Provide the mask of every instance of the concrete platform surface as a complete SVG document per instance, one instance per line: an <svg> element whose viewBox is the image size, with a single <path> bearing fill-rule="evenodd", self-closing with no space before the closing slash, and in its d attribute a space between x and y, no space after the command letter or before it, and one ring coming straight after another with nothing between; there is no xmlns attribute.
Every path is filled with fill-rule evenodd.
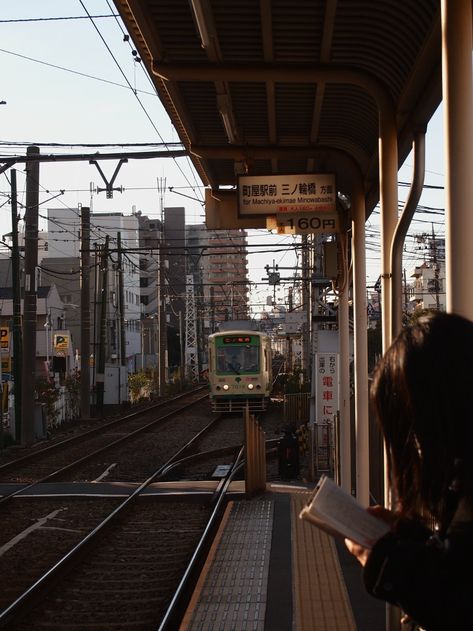
<svg viewBox="0 0 473 631"><path fill-rule="evenodd" d="M336 544L332 538L312 525L299 519L298 514L310 495L310 487L294 484L268 484L267 493L257 498L229 503L225 516L183 620L180 631L315 631L353 631L370 628L357 625L341 566Z"/></svg>

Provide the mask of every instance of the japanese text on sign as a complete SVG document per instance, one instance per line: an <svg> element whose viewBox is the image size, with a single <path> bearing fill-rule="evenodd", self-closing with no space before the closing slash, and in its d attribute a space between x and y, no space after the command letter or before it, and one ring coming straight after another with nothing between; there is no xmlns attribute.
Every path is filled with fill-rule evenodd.
<svg viewBox="0 0 473 631"><path fill-rule="evenodd" d="M317 353L316 359L317 365L316 397L317 407L317 423L326 424L332 420L338 409L338 357L336 353Z"/></svg>
<svg viewBox="0 0 473 631"><path fill-rule="evenodd" d="M298 212L335 211L336 205L336 193L335 178L333 174L304 174L300 175L256 176L240 176L238 184L238 191L239 211L240 215L254 215Z"/></svg>

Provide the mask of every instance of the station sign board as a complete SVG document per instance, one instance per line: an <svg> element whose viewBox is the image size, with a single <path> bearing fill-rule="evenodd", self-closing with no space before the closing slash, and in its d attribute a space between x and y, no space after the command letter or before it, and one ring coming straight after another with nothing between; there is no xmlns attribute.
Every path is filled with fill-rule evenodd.
<svg viewBox="0 0 473 631"><path fill-rule="evenodd" d="M311 174L252 176L240 176L238 180L238 208L240 216L277 215L281 213L287 214L302 213L335 213L337 194L334 174Z"/></svg>

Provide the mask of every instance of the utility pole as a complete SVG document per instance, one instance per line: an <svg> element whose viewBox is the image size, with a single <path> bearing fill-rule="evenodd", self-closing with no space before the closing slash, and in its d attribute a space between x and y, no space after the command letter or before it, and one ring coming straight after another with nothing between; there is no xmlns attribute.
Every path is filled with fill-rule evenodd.
<svg viewBox="0 0 473 631"><path fill-rule="evenodd" d="M196 314L195 305L194 280L192 275L186 275L186 321L185 336L186 356L185 356L188 375L191 383L198 383L198 367L197 344Z"/></svg>
<svg viewBox="0 0 473 631"><path fill-rule="evenodd" d="M100 310L100 328L97 367L96 378L97 406L97 412L103 416L104 396L105 363L106 351L107 315L108 293L108 265L109 243L109 236L107 235L105 239L105 244L103 248L101 265L102 265L101 305Z"/></svg>
<svg viewBox="0 0 473 631"><path fill-rule="evenodd" d="M306 320L302 327L303 333L303 360L302 364L308 378L310 374L310 360L311 338L311 333L312 329L311 324L312 315L311 306L311 285L309 275L309 250L308 235L302 235L302 300L306 315Z"/></svg>
<svg viewBox="0 0 473 631"><path fill-rule="evenodd" d="M98 333L99 329L98 322L98 294L100 283L100 266L98 261L99 257L99 251L97 243L94 242L94 296L93 319L93 377L92 381L95 394L93 400L95 405L97 405L96 394L96 375L97 369L98 347Z"/></svg>
<svg viewBox="0 0 473 631"><path fill-rule="evenodd" d="M118 280L118 294L119 292L118 301L119 307L120 329L120 362L121 366L126 366L127 364L126 346L125 325L125 309L124 292L123 269L122 250L121 233L117 232L117 243L118 271L119 275Z"/></svg>
<svg viewBox="0 0 473 631"><path fill-rule="evenodd" d="M439 281L439 266L437 258L436 239L434 229L434 225L432 222L432 250L433 258L434 280L435 292L436 306L436 310L440 312Z"/></svg>
<svg viewBox="0 0 473 631"><path fill-rule="evenodd" d="M90 280L89 276L90 264L90 208L82 206L80 210L81 228L81 239L82 245L80 258L81 264L80 307L80 323L81 327L80 342L80 402L81 418L85 419L90 418L90 369L89 365L90 347Z"/></svg>
<svg viewBox="0 0 473 631"><path fill-rule="evenodd" d="M21 436L22 414L22 346L21 323L21 297L20 274L20 258L18 242L18 221L17 198L17 186L16 169L11 169L11 209L12 231L12 281L13 303L13 368L14 390L15 432L15 437L17 441Z"/></svg>
<svg viewBox="0 0 473 631"><path fill-rule="evenodd" d="M288 372L292 373L293 369L293 348L291 332L288 333L286 329L287 342L288 344L288 356L287 360L288 366ZM293 308L293 288L289 286L288 293L288 313L292 312Z"/></svg>
<svg viewBox="0 0 473 631"><path fill-rule="evenodd" d="M179 312L179 328L180 350L180 376L181 390L183 387L185 376L185 346L184 333L183 314L181 309Z"/></svg>
<svg viewBox="0 0 473 631"><path fill-rule="evenodd" d="M36 275L38 260L38 217L39 195L39 161L33 158L39 157L40 149L35 146L28 146L27 151L27 156L34 159L28 162L26 180L25 244L25 279L23 325L22 384L22 398L21 443L26 446L33 444L35 437L34 417L35 407L36 330L37 322L37 298Z"/></svg>
<svg viewBox="0 0 473 631"><path fill-rule="evenodd" d="M210 288L210 333L214 333L215 331L215 307L214 292L214 288L212 285Z"/></svg>
<svg viewBox="0 0 473 631"><path fill-rule="evenodd" d="M164 256L163 249L164 239L162 233L159 248L159 270L158 283L159 287L158 320L158 324L159 358L158 356L159 368L159 395L162 396L165 394L166 381L167 355L167 331L165 305L165 289Z"/></svg>
<svg viewBox="0 0 473 631"><path fill-rule="evenodd" d="M409 311L408 306L409 308L408 290L407 286L406 271L404 267L403 272L404 292L404 311L407 317Z"/></svg>
<svg viewBox="0 0 473 631"><path fill-rule="evenodd" d="M164 228L164 194L166 187L166 178L158 178L157 185L160 198L159 197L161 220L161 231L159 240L158 259L158 289L157 293L158 297L158 370L159 396L163 396L165 392L166 380L166 370L167 364L166 360L167 352L167 332L165 308L165 284L164 261L164 243L165 239Z"/></svg>

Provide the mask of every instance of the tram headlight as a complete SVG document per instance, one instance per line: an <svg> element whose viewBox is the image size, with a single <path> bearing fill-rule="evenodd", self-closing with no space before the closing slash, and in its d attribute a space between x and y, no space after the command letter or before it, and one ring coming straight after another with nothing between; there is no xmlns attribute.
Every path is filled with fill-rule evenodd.
<svg viewBox="0 0 473 631"><path fill-rule="evenodd" d="M249 390L252 390L254 387L255 386L251 383L249 383L247 387L248 387Z"/></svg>
<svg viewBox="0 0 473 631"><path fill-rule="evenodd" d="M229 385L228 384L224 384L223 387L223 389L227 391L229 389Z"/></svg>

